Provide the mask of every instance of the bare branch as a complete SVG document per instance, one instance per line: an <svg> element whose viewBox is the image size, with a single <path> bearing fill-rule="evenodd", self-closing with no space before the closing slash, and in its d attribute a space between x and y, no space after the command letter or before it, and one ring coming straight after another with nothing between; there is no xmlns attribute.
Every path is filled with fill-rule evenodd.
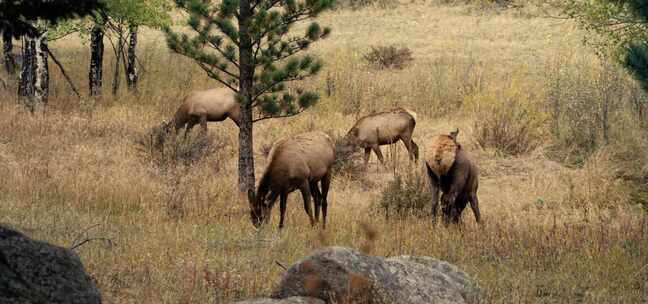
<svg viewBox="0 0 648 304"><path fill-rule="evenodd" d="M111 239L102 237L87 237L88 232L93 229L100 226L100 224L96 224L87 228L75 238L70 247L71 250L73 250L80 247L85 244L92 241L101 240L103 241L111 247L115 244L114 243ZM81 238L83 235L83 239Z"/></svg>
<svg viewBox="0 0 648 304"><path fill-rule="evenodd" d="M71 250L75 250L75 249L80 247L85 244L92 241L99 241L97 240L103 241L110 247L114 246L114 242L110 239L101 237L96 237L98 238L87 238L77 244L70 247Z"/></svg>
<svg viewBox="0 0 648 304"><path fill-rule="evenodd" d="M49 48L47 48L47 52L52 59L54 63L58 66L60 71L74 92L77 96L77 97L81 98L81 96L71 79L65 71L62 65L54 55Z"/></svg>
<svg viewBox="0 0 648 304"><path fill-rule="evenodd" d="M287 267L282 264L282 263L277 260L274 261L276 265L277 265L285 271L289 270L288 269Z"/></svg>

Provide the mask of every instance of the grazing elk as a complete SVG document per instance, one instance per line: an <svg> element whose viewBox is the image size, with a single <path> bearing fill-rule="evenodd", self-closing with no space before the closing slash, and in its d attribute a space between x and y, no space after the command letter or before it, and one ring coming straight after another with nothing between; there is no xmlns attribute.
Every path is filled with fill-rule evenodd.
<svg viewBox="0 0 648 304"><path fill-rule="evenodd" d="M396 108L389 111L377 113L360 118L348 132L345 137L349 144L364 148L364 166L366 169L372 149L382 164L384 164L384 159L379 146L393 144L400 140L403 142L409 154L411 160L418 161L419 151L418 145L412 140L412 136L416 123L416 113L404 108Z"/></svg>
<svg viewBox="0 0 648 304"><path fill-rule="evenodd" d="M238 127L239 123L240 107L236 100L235 93L227 88L217 88L200 91L193 91L186 96L181 106L180 106L171 120L163 123L163 128L168 131L173 127L177 133L181 128L185 128L185 137L196 124L200 124L203 131L207 132L207 122L223 121L229 117Z"/></svg>
<svg viewBox="0 0 648 304"><path fill-rule="evenodd" d="M256 192L249 191L251 221L256 228L269 220L271 210L278 197L280 198L280 219L279 228L283 228L288 194L297 189L301 191L305 210L313 227L319 220L320 207L323 215L323 229L326 225L327 209L327 197L331 179L331 168L335 159L335 147L331 138L323 132L308 132L279 140L273 145L268 157L268 164L259 182ZM311 195L315 202L315 219L313 219L311 208ZM321 192L317 184L321 182Z"/></svg>
<svg viewBox="0 0 648 304"><path fill-rule="evenodd" d="M432 214L434 219L436 219L439 191L443 192L441 199L442 210L444 217L444 223L447 224L451 221L458 224L462 212L469 201L477 222L480 223L481 219L478 203L477 191L478 187L478 171L477 167L470 158L468 154L457 141L459 129L447 135L440 135L435 138L426 149L426 155L425 162L430 183L432 195Z"/></svg>

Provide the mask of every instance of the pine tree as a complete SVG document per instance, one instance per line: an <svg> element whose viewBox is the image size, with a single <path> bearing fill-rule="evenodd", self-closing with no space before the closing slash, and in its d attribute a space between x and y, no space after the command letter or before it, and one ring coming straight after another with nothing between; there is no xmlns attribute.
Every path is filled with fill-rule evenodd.
<svg viewBox="0 0 648 304"><path fill-rule="evenodd" d="M627 51L623 63L625 67L629 70L641 85L644 90L648 92L648 39L644 38L645 39L636 39L627 47ZM636 22L648 25L648 3L643 3L646 1L633 0L635 1L628 1L629 6L634 15Z"/></svg>
<svg viewBox="0 0 648 304"><path fill-rule="evenodd" d="M165 28L170 49L194 60L209 76L235 92L241 108L241 117L239 135L239 186L242 191L254 194L253 123L264 119L297 115L315 103L320 98L315 92L286 90L285 83L300 80L317 73L322 68L322 62L309 55L299 57L294 55L306 49L314 42L330 34L330 28L323 28L313 21L302 35L292 35L291 28L298 22L313 18L333 5L334 0L224 0L216 2L197 0L175 0L176 4L189 15L186 23L193 32L193 36L172 31L169 27ZM254 108L260 113L259 117L253 118Z"/></svg>

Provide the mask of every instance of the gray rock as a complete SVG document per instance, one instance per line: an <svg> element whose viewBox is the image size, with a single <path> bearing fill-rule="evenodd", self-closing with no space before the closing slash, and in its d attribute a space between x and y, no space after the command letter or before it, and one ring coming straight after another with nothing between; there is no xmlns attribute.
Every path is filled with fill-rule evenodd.
<svg viewBox="0 0 648 304"><path fill-rule="evenodd" d="M316 298L306 297L291 297L284 299L279 299L263 298L245 301L237 302L233 304L327 304L321 300Z"/></svg>
<svg viewBox="0 0 648 304"><path fill-rule="evenodd" d="M479 287L468 275L453 265L433 258L405 256L390 258L384 258L364 255L352 249L337 247L332 247L319 250L290 267L283 277L271 298L287 298L293 296L312 296L329 302L346 303L372 303L417 304L441 303L448 304L478 303L479 299Z"/></svg>
<svg viewBox="0 0 648 304"><path fill-rule="evenodd" d="M93 303L101 303L100 293L90 276L86 273L80 260L76 254L68 249L32 239L10 228L0 225L0 303Z"/></svg>

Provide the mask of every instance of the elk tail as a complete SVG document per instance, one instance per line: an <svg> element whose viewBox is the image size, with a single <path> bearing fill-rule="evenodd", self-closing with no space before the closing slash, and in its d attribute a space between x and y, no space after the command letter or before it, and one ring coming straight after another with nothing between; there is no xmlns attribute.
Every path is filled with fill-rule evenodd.
<svg viewBox="0 0 648 304"><path fill-rule="evenodd" d="M403 108L405 111L406 112L416 121L417 119L417 113L407 108Z"/></svg>

